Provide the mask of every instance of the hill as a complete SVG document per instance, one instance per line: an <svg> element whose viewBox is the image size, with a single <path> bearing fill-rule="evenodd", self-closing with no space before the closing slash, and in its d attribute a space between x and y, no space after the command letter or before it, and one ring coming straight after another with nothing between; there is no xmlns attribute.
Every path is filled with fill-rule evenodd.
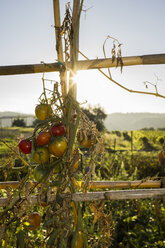
<svg viewBox="0 0 165 248"><path fill-rule="evenodd" d="M113 113L108 115L105 121L105 127L110 131L116 130L123 131L136 130L144 128L150 128L152 127L156 129L156 128L160 128L165 127L165 113ZM6 111L4 112L0 112L0 126L5 127L10 127L12 122L14 118L23 118L26 122L27 126L31 125L35 118L35 116L30 114L19 113L15 112Z"/></svg>
<svg viewBox="0 0 165 248"><path fill-rule="evenodd" d="M163 113L113 113L108 115L105 121L105 127L110 131L117 130L122 131L127 130L125 131L132 130L136 130L144 128L151 128L151 127L155 129L165 127L165 114Z"/></svg>

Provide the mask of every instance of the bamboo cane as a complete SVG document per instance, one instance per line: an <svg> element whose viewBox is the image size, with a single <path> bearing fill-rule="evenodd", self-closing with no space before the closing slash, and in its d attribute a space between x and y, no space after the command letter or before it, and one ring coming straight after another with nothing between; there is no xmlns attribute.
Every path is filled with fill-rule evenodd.
<svg viewBox="0 0 165 248"><path fill-rule="evenodd" d="M61 195L63 199L67 199L65 198L71 199L71 200L76 202L89 201L109 200L123 200L136 199L155 198L161 198L165 196L165 189L161 188L162 189L148 189L128 190L122 190L93 192L82 193L64 194ZM38 196L36 196L32 195L29 200L30 200L31 204L40 204L40 202L44 202L46 200L42 196L39 202ZM0 206L6 206L7 202L8 202L8 198L4 197L6 198L0 198ZM51 194L48 200L48 204L56 200L56 196L55 194ZM25 203L29 204L30 203L25 201ZM16 200L20 199L19 198L18 196Z"/></svg>
<svg viewBox="0 0 165 248"><path fill-rule="evenodd" d="M46 72L55 72L63 70L65 70L65 65L61 63L57 62L58 63L40 64L34 64L20 65L4 66L0 66L0 74L1 76L10 75L27 74L39 73Z"/></svg>
<svg viewBox="0 0 165 248"><path fill-rule="evenodd" d="M23 74L29 74L45 72L54 72L61 71L65 69L65 64L61 63L57 62L59 63L36 64L19 65L5 66L0 66L0 76L10 75ZM165 54L154 54L150 55L132 56L122 58L123 60L124 66L148 65L165 64ZM83 70L96 69L100 68L116 67L117 65L115 61L112 63L112 58L108 58L106 59L82 60L78 60L76 63L76 69L79 70ZM67 70L71 70L72 66L72 62L68 62L67 66Z"/></svg>
<svg viewBox="0 0 165 248"><path fill-rule="evenodd" d="M107 189L130 188L160 188L161 186L161 180L157 180L153 181L154 180L150 180L142 181L139 180L135 181L93 181L89 182L89 189ZM83 183L82 181L82 185L83 187Z"/></svg>
<svg viewBox="0 0 165 248"><path fill-rule="evenodd" d="M64 62L63 56L62 43L60 31L61 24L60 21L60 11L59 0L53 0L54 19L55 24L56 42L56 46L58 61L63 62ZM64 100L67 93L67 71L61 71L60 74L61 84L61 88L63 97L63 101Z"/></svg>
<svg viewBox="0 0 165 248"><path fill-rule="evenodd" d="M135 181L90 181L89 184L89 189L110 189L127 188L160 188L162 183L162 181L160 180L148 180L144 181L139 180ZM17 188L19 185L19 181L8 181L6 182L0 182L0 189L4 189L9 187L12 188ZM29 185L33 186L38 183L34 182L29 182ZM82 182L82 188L84 183L85 182Z"/></svg>
<svg viewBox="0 0 165 248"><path fill-rule="evenodd" d="M79 19L78 21L79 16L80 4L80 0L74 0L73 6L72 23L73 33L73 37L71 41L70 48L70 56L71 66L69 82L69 92L72 97L76 99L77 91L77 85L74 79L74 77L76 73L77 70L76 65L78 57L79 44Z"/></svg>

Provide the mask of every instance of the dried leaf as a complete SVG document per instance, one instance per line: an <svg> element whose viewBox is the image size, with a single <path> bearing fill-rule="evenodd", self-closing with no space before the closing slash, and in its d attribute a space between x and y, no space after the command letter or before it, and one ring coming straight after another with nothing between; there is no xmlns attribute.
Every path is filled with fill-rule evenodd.
<svg viewBox="0 0 165 248"><path fill-rule="evenodd" d="M74 222L74 226L76 229L77 224L77 220L78 218L76 209L75 202L72 202L71 205L73 210Z"/></svg>
<svg viewBox="0 0 165 248"><path fill-rule="evenodd" d="M91 205L91 209L94 214L93 225L94 226L97 221L98 217L98 211L96 206L95 203L92 203Z"/></svg>

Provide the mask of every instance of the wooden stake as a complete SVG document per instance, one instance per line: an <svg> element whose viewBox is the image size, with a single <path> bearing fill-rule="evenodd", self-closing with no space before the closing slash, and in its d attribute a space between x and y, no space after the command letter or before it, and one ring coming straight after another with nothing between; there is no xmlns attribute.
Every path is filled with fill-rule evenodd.
<svg viewBox="0 0 165 248"><path fill-rule="evenodd" d="M74 79L74 78L76 74L77 68L76 64L78 59L78 52L77 52L79 49L79 21L80 15L79 17L80 7L80 0L74 0L73 7L72 22L73 34L73 38L70 45L70 56L71 66L69 82L69 92L72 96L72 97L76 99L77 91L77 85Z"/></svg>
<svg viewBox="0 0 165 248"><path fill-rule="evenodd" d="M60 29L61 25L60 18L60 11L59 0L53 0L54 18L55 25L56 41L56 48L58 60L59 61L63 63L64 61L63 57L62 42ZM62 71L61 73L60 71L61 87L63 97L63 101L64 100L67 93L67 71Z"/></svg>

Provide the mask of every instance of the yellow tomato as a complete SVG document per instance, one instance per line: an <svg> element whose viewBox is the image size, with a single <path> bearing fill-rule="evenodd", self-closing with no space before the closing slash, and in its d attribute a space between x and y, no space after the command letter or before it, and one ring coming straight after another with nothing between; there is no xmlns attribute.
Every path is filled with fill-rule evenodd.
<svg viewBox="0 0 165 248"><path fill-rule="evenodd" d="M60 136L58 137L57 137L51 140L49 144L48 143L48 148L50 153L57 157L62 157L65 152L67 148L67 141L65 137Z"/></svg>
<svg viewBox="0 0 165 248"><path fill-rule="evenodd" d="M52 112L52 110L51 105L47 104L40 104L36 106L35 110L35 114L37 118L37 119L41 120L45 120L51 116Z"/></svg>
<svg viewBox="0 0 165 248"><path fill-rule="evenodd" d="M33 154L33 155L32 157L34 162L38 164L45 164L49 162L50 158L50 156L49 151L47 147L37 147L37 148Z"/></svg>

